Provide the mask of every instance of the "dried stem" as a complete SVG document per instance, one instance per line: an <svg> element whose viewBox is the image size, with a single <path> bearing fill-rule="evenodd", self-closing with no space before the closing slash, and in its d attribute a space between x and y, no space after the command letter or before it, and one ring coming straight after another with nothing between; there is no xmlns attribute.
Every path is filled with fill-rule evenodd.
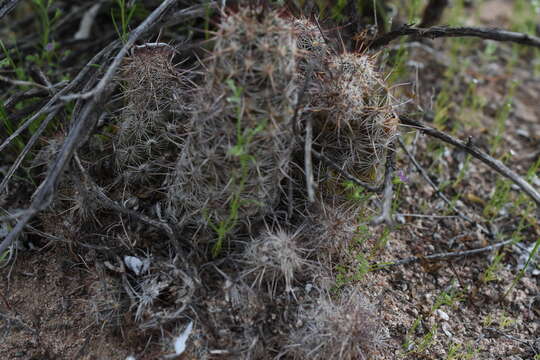
<svg viewBox="0 0 540 360"><path fill-rule="evenodd" d="M45 105L29 118L0 145L0 152L7 146L40 116L47 113L51 112L60 100L61 96L68 92L76 89L87 79L89 75L95 71L95 67L93 65L98 63L119 45L121 41L114 41L92 58L72 81L67 86L63 88L50 99Z"/></svg>
<svg viewBox="0 0 540 360"><path fill-rule="evenodd" d="M0 81L6 82L13 85L18 86L23 86L36 87L36 88L45 90L49 91L56 87L58 87L66 84L66 81L62 81L56 84L52 84L44 85L30 81L25 81L13 79L0 75Z"/></svg>

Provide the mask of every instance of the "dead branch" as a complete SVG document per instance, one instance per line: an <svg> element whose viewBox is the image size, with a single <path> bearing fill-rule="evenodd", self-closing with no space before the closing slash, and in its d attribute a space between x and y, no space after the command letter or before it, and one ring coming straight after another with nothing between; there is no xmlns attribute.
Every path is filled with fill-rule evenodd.
<svg viewBox="0 0 540 360"><path fill-rule="evenodd" d="M401 28L387 33L375 39L369 46L370 49L376 49L386 45L398 38L405 36L410 36L414 39L424 38L428 38L432 39L444 37L476 37L484 39L507 42L512 42L524 45L540 48L540 38L529 34L508 31L503 29L493 28L467 27L455 27L439 26L428 28L415 28L410 25L403 25Z"/></svg>
<svg viewBox="0 0 540 360"><path fill-rule="evenodd" d="M9 215L6 215L0 216L0 222L10 221L11 220L17 219L19 217L23 216L26 212L26 210L20 210L13 213L9 213L9 212L3 209L0 209L4 212L8 214Z"/></svg>
<svg viewBox="0 0 540 360"><path fill-rule="evenodd" d="M28 90L19 92L11 96L5 101L3 105L6 111L13 109L16 104L26 99L35 98L46 97L51 93L46 89L33 88Z"/></svg>
<svg viewBox="0 0 540 360"><path fill-rule="evenodd" d="M60 86L65 85L66 81L62 81L56 84L44 85L30 81L25 81L13 79L0 75L0 81L6 82L16 86L25 86L34 87L48 91L56 87Z"/></svg>
<svg viewBox="0 0 540 360"><path fill-rule="evenodd" d="M173 26L183 22L187 19L191 18L195 18L203 16L208 16L210 11L218 8L218 1L206 1L204 4L194 5L190 7L183 9L177 11L170 16L168 18L164 25L166 27Z"/></svg>
<svg viewBox="0 0 540 360"><path fill-rule="evenodd" d="M466 143L434 128L428 126L416 120L411 119L405 116L400 116L399 119L402 124L412 127L438 139L464 150L471 155L484 163L496 171L503 176L509 179L525 192L530 198L534 200L537 205L540 206L540 193L534 189L531 185L520 176L505 165L500 161L490 156L474 145L472 144L470 140Z"/></svg>
<svg viewBox="0 0 540 360"><path fill-rule="evenodd" d="M383 263L375 265L374 269L380 270L395 266L404 265L426 261L431 262L450 259L453 258L458 258L470 256L482 253L491 251L512 243L515 240L509 239L511 240L507 240L481 248L463 251L450 252L434 254L425 256L415 256L391 262Z"/></svg>

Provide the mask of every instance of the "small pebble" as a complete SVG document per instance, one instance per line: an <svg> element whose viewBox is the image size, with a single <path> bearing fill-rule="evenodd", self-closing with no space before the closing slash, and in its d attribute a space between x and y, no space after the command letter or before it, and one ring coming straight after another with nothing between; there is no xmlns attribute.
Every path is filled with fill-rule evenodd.
<svg viewBox="0 0 540 360"><path fill-rule="evenodd" d="M441 319L445 321L449 321L450 318L448 314L443 311L439 309L438 310L437 308L436 313Z"/></svg>

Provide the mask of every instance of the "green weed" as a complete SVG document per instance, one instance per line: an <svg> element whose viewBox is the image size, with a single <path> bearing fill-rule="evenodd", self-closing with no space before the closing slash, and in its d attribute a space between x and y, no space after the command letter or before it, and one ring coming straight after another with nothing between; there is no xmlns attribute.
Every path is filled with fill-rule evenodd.
<svg viewBox="0 0 540 360"><path fill-rule="evenodd" d="M40 35L41 55L34 57L30 56L27 60L34 61L41 65L45 63L49 65L53 64L52 58L53 58L55 48L55 44L51 40L51 33L52 27L57 20L61 17L62 13L60 9L57 9L51 17L50 12L54 0L32 0L32 4L38 19L40 27Z"/></svg>
<svg viewBox="0 0 540 360"><path fill-rule="evenodd" d="M462 350L462 345L458 343L452 343L448 351L447 350L446 360L468 360L475 359L477 354L479 351L472 342L465 346L465 349Z"/></svg>
<svg viewBox="0 0 540 360"><path fill-rule="evenodd" d="M336 266L336 290L350 283L361 281L365 275L374 269L370 264L363 249L366 242L370 237L370 231L368 225L359 225L356 231L356 234L351 245L347 250L347 254L344 254L343 259L350 259L350 264L340 264Z"/></svg>
<svg viewBox="0 0 540 360"><path fill-rule="evenodd" d="M540 239L539 237L536 241L534 246L528 257L526 262L523 267L519 272L517 276L515 276L511 284L502 297L506 297L524 275L532 260L536 255L537 254L540 247Z"/></svg>
<svg viewBox="0 0 540 360"><path fill-rule="evenodd" d="M483 215L487 218L491 218L492 219L498 215L501 210L509 201L509 197L511 189L512 182L508 180L498 179L496 183L495 191L489 200L483 211Z"/></svg>
<svg viewBox="0 0 540 360"><path fill-rule="evenodd" d="M496 120L495 133L490 143L492 156L501 151L500 150L500 146L502 142L506 129L506 124L513 105L513 100L515 92L517 86L517 82L512 82L508 91L508 93L496 116Z"/></svg>
<svg viewBox="0 0 540 360"><path fill-rule="evenodd" d="M387 78L387 83L390 85L394 84L400 79L407 73L407 66L406 64L409 57L409 52L405 46L400 46L395 53L385 50L385 54L384 58L386 59L385 63L385 67L391 70ZM400 41L400 45L404 45L407 39L403 39Z"/></svg>
<svg viewBox="0 0 540 360"><path fill-rule="evenodd" d="M243 89L235 85L232 80L228 80L227 84L233 92L233 96L227 98L227 101L236 105L237 128L236 139L237 143L229 150L229 154L237 158L240 163L240 170L235 179L237 185L236 190L231 199L229 205L229 215L226 219L215 224L209 219L209 225L217 233L217 240L212 249L212 254L215 258L220 254L224 241L228 235L237 225L239 209L243 202L241 195L244 190L247 179L249 175L249 163L257 160L247 152L247 148L254 136L266 127L266 122L262 122L254 129L248 128L244 128L242 124L243 113L242 98Z"/></svg>
<svg viewBox="0 0 540 360"><path fill-rule="evenodd" d="M111 16L113 24L118 35L123 42L126 42L129 34L129 25L137 8L137 4L128 7L128 4L126 4L126 0L116 0L117 9L111 9ZM119 23L117 19L118 19L119 17Z"/></svg>
<svg viewBox="0 0 540 360"><path fill-rule="evenodd" d="M16 79L21 80L27 80L28 78L25 69L21 66L17 66L13 58L2 40L0 40L0 46L5 57L0 63L0 69L4 68L8 69L10 68L16 74ZM15 48L15 52L18 50Z"/></svg>
<svg viewBox="0 0 540 360"><path fill-rule="evenodd" d="M11 135L16 129L17 125L12 123L8 116L7 112L4 107L3 102L0 102L0 121L6 130L7 134L7 135ZM19 138L15 138L13 142L13 143L15 147L18 151L19 152L23 149L25 145L23 141ZM1 137L0 138L2 140L6 140Z"/></svg>
<svg viewBox="0 0 540 360"><path fill-rule="evenodd" d="M404 357L414 354L419 354L423 353L428 349L435 339L438 329L438 325L434 324L420 339L415 338L415 333L422 322L424 318L419 315L408 330L405 336L405 341L403 345L404 352L400 355ZM442 306L455 307L458 302L463 300L463 293L452 286L448 291L443 291L438 295L427 316L428 317L434 315L436 311L442 307Z"/></svg>
<svg viewBox="0 0 540 360"><path fill-rule="evenodd" d="M483 274L482 273L481 279L483 283L486 283L498 280L499 278L496 274L501 270L502 266L501 262L505 254L503 251L499 250L500 251L497 251L491 263L486 269Z"/></svg>

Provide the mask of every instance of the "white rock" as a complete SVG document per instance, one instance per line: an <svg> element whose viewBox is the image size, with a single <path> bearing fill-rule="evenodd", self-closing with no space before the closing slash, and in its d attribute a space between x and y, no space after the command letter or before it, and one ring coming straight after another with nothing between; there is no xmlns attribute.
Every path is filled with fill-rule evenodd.
<svg viewBox="0 0 540 360"><path fill-rule="evenodd" d="M449 321L450 318L448 314L443 311L439 309L438 310L437 308L436 313L441 319L445 321Z"/></svg>
<svg viewBox="0 0 540 360"><path fill-rule="evenodd" d="M190 322L187 326L185 330L175 339L174 344L175 351L175 355L179 355L183 353L185 351L186 347L186 343L192 331L193 326L193 322Z"/></svg>
<svg viewBox="0 0 540 360"><path fill-rule="evenodd" d="M450 327L448 323L446 322L444 322L441 327L446 336L449 336L447 337L452 338L453 336L452 332L450 331Z"/></svg>
<svg viewBox="0 0 540 360"><path fill-rule="evenodd" d="M124 256L124 262L129 269L136 275L140 275L148 271L150 264L150 260L149 258L145 258L141 260L140 258L132 256Z"/></svg>

